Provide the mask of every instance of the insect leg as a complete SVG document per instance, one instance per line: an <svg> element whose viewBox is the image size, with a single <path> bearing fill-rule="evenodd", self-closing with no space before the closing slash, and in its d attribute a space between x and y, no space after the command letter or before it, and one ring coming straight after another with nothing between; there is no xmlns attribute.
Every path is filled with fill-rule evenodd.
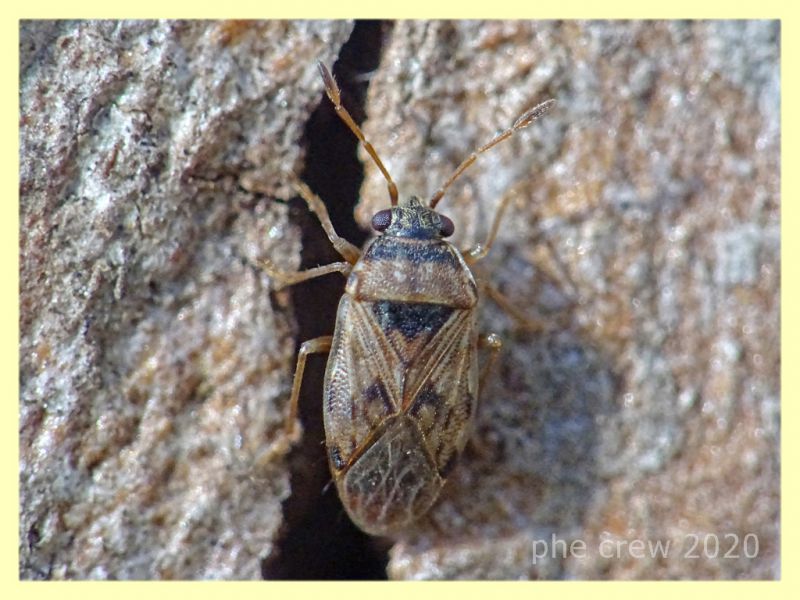
<svg viewBox="0 0 800 600"><path fill-rule="evenodd" d="M478 387L479 394L483 393L484 387L498 356L502 346L502 342L499 336L493 333L479 335L477 342L480 349L488 348L489 355L479 372ZM477 429L473 428L466 445L470 452L484 461L489 461L493 460L492 453L478 437Z"/></svg>
<svg viewBox="0 0 800 600"><path fill-rule="evenodd" d="M505 313L520 325L523 330L534 332L540 332L548 330L552 327L543 321L532 318L525 314L518 308L503 294L493 285L486 281L482 281L482 288L487 297L491 298Z"/></svg>
<svg viewBox="0 0 800 600"><path fill-rule="evenodd" d="M332 342L332 336L323 336L306 341L302 344L299 353L290 399L289 413L284 424L284 434L262 451L254 460L254 464L260 467L271 464L279 457L285 455L299 438L300 429L297 425L297 417L299 394L307 356L310 354L328 352Z"/></svg>
<svg viewBox="0 0 800 600"><path fill-rule="evenodd" d="M492 333L488 334L482 334L478 339L478 344L479 348L488 348L490 353L489 357L480 372L479 377L479 385L478 389L482 390L489 374L494 365L502 347L502 341L498 335Z"/></svg>
<svg viewBox="0 0 800 600"><path fill-rule="evenodd" d="M299 351L290 399L289 413L285 423L285 430L289 439L294 442L299 434L299 429L297 426L297 416L299 396L307 357L311 354L326 353L330 351L332 340L332 336L321 336L307 341L302 344Z"/></svg>
<svg viewBox="0 0 800 600"><path fill-rule="evenodd" d="M281 288L335 272L339 272L345 275L349 275L352 265L347 262L337 262L297 272L290 272L280 269L267 259L260 259L260 265L269 276L279 282L279 288Z"/></svg>
<svg viewBox="0 0 800 600"><path fill-rule="evenodd" d="M501 200L495 214L487 239L483 244L477 244L462 252L464 258L468 265L473 264L482 259L487 255L495 240L501 222L509 202L512 198L512 194L506 194Z"/></svg>
<svg viewBox="0 0 800 600"><path fill-rule="evenodd" d="M483 281L481 283L483 291L511 318L519 325L522 330L537 333L546 333L565 328L569 326L569 321L566 315L562 315L550 317L545 320L530 316L524 313L511 302L506 296L490 283Z"/></svg>
<svg viewBox="0 0 800 600"><path fill-rule="evenodd" d="M354 245L338 235L335 230L329 216L326 206L322 201L304 182L298 180L293 183L295 189L308 205L310 210L317 216L325 232L335 249L347 262L353 265L357 262L361 254L360 250Z"/></svg>

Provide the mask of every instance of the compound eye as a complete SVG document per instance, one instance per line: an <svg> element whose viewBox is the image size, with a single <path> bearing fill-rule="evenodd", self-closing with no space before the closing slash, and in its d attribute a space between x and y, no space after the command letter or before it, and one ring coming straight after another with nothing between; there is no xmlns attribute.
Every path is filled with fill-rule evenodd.
<svg viewBox="0 0 800 600"><path fill-rule="evenodd" d="M388 228L391 223L392 217L392 213L391 209L383 209L374 214L371 223L373 228L377 231L381 232Z"/></svg>
<svg viewBox="0 0 800 600"><path fill-rule="evenodd" d="M454 225L452 221L447 217L443 215L440 215L441 220L440 229L440 234L444 237L448 237L454 233Z"/></svg>

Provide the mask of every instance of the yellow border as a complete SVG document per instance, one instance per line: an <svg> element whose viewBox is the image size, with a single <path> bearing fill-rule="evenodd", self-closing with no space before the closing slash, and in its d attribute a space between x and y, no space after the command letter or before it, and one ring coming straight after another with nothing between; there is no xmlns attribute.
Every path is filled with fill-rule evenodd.
<svg viewBox="0 0 800 600"><path fill-rule="evenodd" d="M18 443L18 401L19 397L18 322L18 205L18 129L18 27L16 21L4 20L1 25L3 81L10 92L2 96L2 126L0 166L3 170L1 182L6 190L3 194L8 200L0 204L0 278L4 286L0 297L0 380L6 390L0 420L5 430L0 436L0 456L2 460L2 493L0 497L0 537L3 541L0 565L3 584L18 578Z"/></svg>
<svg viewBox="0 0 800 600"><path fill-rule="evenodd" d="M60 2L49 0L25 4L23 10L13 18L161 18L275 18L292 19L357 18L490 19L518 18L562 19L592 18L605 19L621 18L632 19L700 19L709 18L774 19L788 16L791 0L764 0L741 5L731 2L701 2L689 0L674 0L657 4L626 0L563 0L559 2L533 2L529 0L480 0L473 2L450 0L435 3L412 0L401 2L389 2L385 0L307 0L303 2L288 3L260 0L238 0L234 2L179 2L173 4L148 0L131 3L113 2Z"/></svg>
<svg viewBox="0 0 800 600"><path fill-rule="evenodd" d="M18 198L18 18L104 17L109 18L195 17L310 18L384 17L439 18L781 18L782 63L796 66L782 69L782 156L785 164L795 164L798 133L796 112L790 108L800 106L795 73L798 54L798 28L789 1L764 0L741 7L733 3L674 0L656 8L646 3L616 0L544 2L516 1L421 3L345 2L310 0L278 8L269 0L230 3L194 3L176 7L142 0L134 3L106 2L41 2L24 5L22 12L2 21L3 71L14 93L3 94L3 132L2 181L6 189L0 215L0 277L4 290L0 300L2 355L2 381L7 383L2 419L5 434L0 438L3 473L2 507L5 518L0 521L2 584L6 597L57 596L66 599L137 597L144 593L166 597L189 593L192 598L231 595L264 598L303 594L319 598L379 594L382 599L395 598L407 600L407 594L448 593L460 596L500 594L504 597L537 598L553 595L582 598L608 594L619 598L668 597L694 593L722 597L775 595L800 597L792 559L797 557L798 528L796 513L784 509L797 505L798 491L797 459L798 455L797 414L798 369L782 370L782 410L782 464L789 466L782 469L782 582L646 583L481 583L410 584L352 583L116 583L94 582L46 583L18 582L18 409L14 399L18 399L18 207L12 199ZM789 277L789 272L798 268L792 260L798 256L798 238L785 233L798 231L798 184L792 168L782 172L782 198L791 199L782 206L782 250L781 305L790 309L782 314L782 363L796 365L798 332L800 327L794 308L798 298L797 278Z"/></svg>

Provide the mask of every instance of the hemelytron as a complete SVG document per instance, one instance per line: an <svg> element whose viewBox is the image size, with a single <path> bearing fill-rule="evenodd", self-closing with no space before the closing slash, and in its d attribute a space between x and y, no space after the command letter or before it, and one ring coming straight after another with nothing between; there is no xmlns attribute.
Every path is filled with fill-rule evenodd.
<svg viewBox="0 0 800 600"><path fill-rule="evenodd" d="M501 345L496 334L478 335L476 318L479 288L469 266L483 258L492 246L508 198L501 201L486 242L461 252L444 239L454 233L454 222L434 209L449 187L483 153L539 118L555 104L551 99L519 116L514 124L468 156L426 203L414 195L400 205L397 187L376 152L341 103L339 87L325 66L318 64L327 94L339 116L358 138L386 180L391 206L375 213L371 225L378 234L362 251L336 234L323 202L302 182L295 186L319 220L343 261L295 273L285 273L266 262L266 271L285 286L338 271L349 278L339 305L333 335L316 338L301 344L291 395L287 427L288 439L297 438L297 404L307 356L316 353L329 352L324 385L323 408L329 466L343 504L353 521L365 532L377 535L396 533L427 512L434 502L468 439L481 385ZM487 347L491 353L481 369L478 358L478 346Z"/></svg>

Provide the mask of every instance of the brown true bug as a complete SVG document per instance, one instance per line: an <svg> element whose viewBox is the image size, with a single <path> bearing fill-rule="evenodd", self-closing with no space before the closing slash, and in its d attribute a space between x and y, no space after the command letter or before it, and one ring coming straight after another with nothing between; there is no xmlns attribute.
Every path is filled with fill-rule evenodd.
<svg viewBox="0 0 800 600"><path fill-rule="evenodd" d="M324 421L329 465L343 505L354 523L369 534L380 535L395 533L426 513L437 498L447 476L468 440L480 386L501 346L497 335L477 335L478 287L469 266L484 257L492 246L507 199L501 201L486 242L462 253L444 239L454 232L452 220L433 210L448 188L480 155L546 113L555 102L551 99L526 112L509 128L472 153L432 197L426 207L415 195L398 207L398 189L377 154L340 101L340 90L325 65L318 64L327 94L339 116L356 135L387 181L391 207L375 213L371 226L381 234L368 242L363 252L336 234L324 204L305 184L297 182L297 190L320 221L330 241L345 261L293 273L282 272L267 262L264 269L286 286L338 271L349 276L340 302L333 335L311 339L301 345L290 400L287 428L288 439L297 438L297 405L306 360L309 354L329 352L324 385ZM478 366L478 346L487 346L492 353L481 371Z"/></svg>

